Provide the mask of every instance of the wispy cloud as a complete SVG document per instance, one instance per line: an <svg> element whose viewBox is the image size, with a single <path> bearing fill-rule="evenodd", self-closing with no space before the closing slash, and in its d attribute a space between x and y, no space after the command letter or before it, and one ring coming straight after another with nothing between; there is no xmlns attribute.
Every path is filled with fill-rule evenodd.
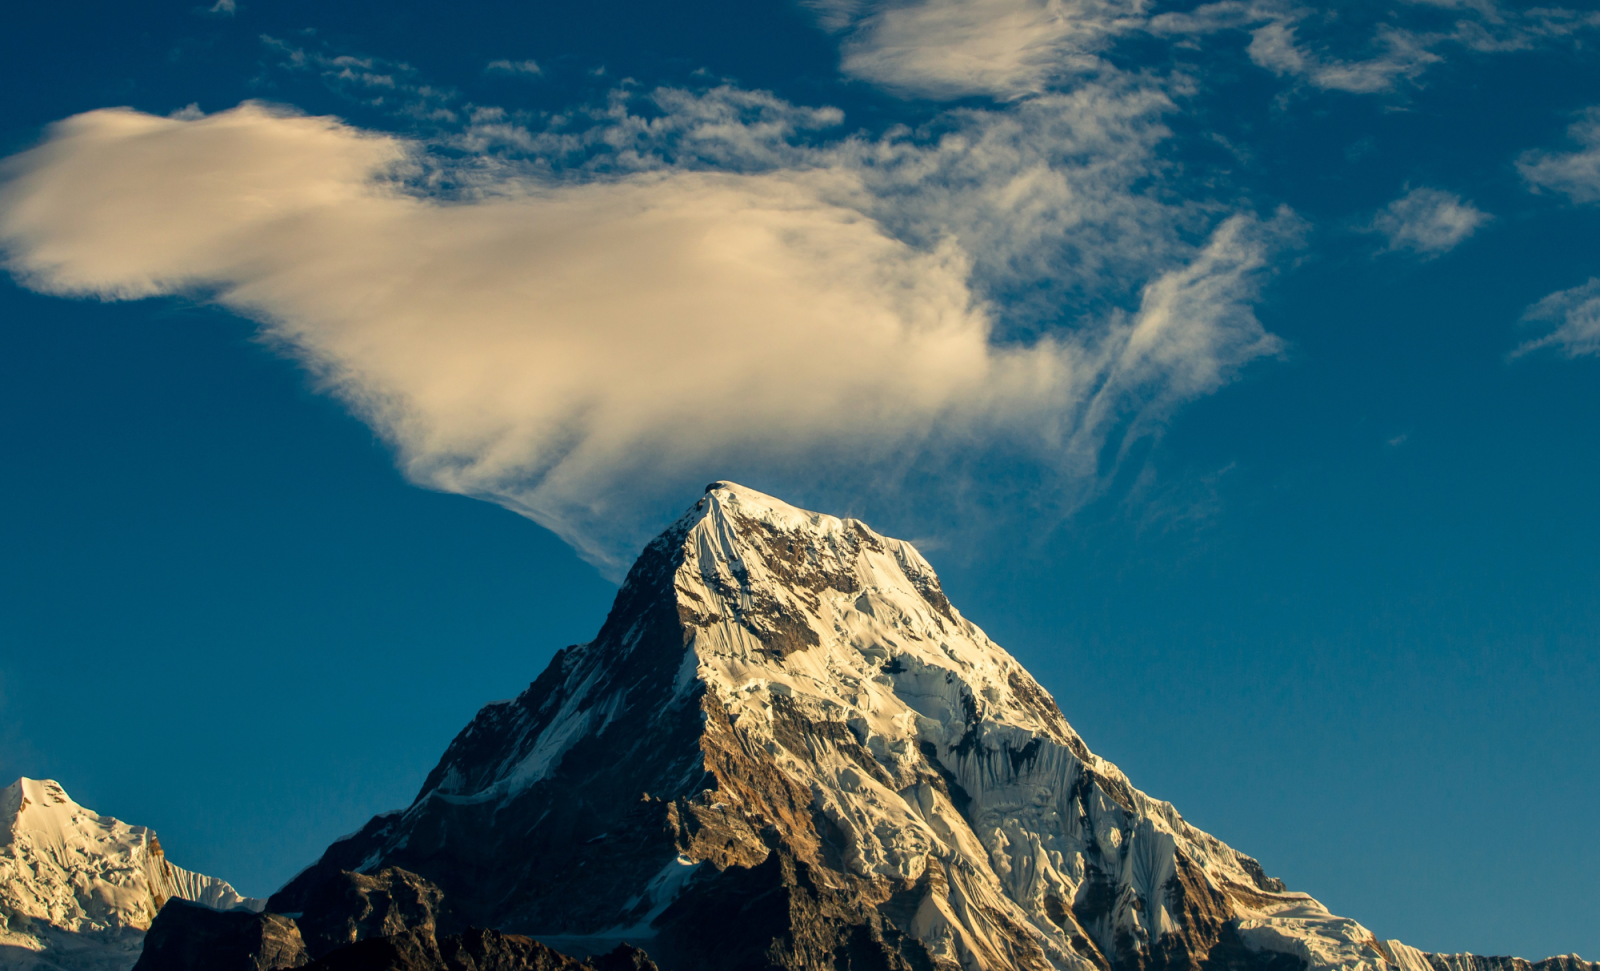
<svg viewBox="0 0 1600 971"><path fill-rule="evenodd" d="M1279 75L1302 79L1317 88L1366 94L1391 91L1400 80L1414 79L1443 58L1428 49L1426 41L1409 31L1382 26L1369 43L1370 55L1363 58L1340 58L1315 49L1300 40L1298 22L1307 15L1303 10L1288 10L1269 18L1268 22L1252 31L1248 52L1252 62Z"/></svg>
<svg viewBox="0 0 1600 971"><path fill-rule="evenodd" d="M1565 152L1534 150L1524 153L1517 163L1519 172L1534 191L1550 191L1562 194L1579 204L1600 202L1600 105L1586 109L1568 129L1569 138L1579 147ZM1551 294L1529 307L1522 317L1523 323L1554 325L1545 336L1519 346L1510 357L1515 358L1546 348L1554 349L1569 358L1600 354L1600 279L1592 278L1583 285Z"/></svg>
<svg viewBox="0 0 1600 971"><path fill-rule="evenodd" d="M1142 25L1145 0L924 0L906 4L813 3L825 25L837 30L851 29L843 45L841 67L845 73L909 96L945 99L979 94L1009 99L1041 91L1050 80L1099 68L1099 52L1117 35Z"/></svg>
<svg viewBox="0 0 1600 971"><path fill-rule="evenodd" d="M871 209L883 197L852 164L790 165L740 173L668 166L591 178L542 178L522 167L478 168L455 175L459 189L448 200L421 192L436 164L419 143L249 105L189 121L107 109L63 121L40 147L8 161L0 197L0 242L18 279L47 292L125 299L171 294L201 295L255 321L395 446L402 470L419 485L490 499L546 524L600 565L619 564L657 514L696 479L737 466L823 480L840 470L879 467L919 454L971 455L993 447L1024 448L1055 475L1093 480L1107 446L1155 427L1171 409L1226 382L1247 362L1278 349L1250 311L1271 251L1293 228L1293 217L1226 219L1202 248L1155 261L1135 303L1023 341L998 339L994 311L976 288L972 252L954 232L920 245L897 237Z"/></svg>
<svg viewBox="0 0 1600 971"><path fill-rule="evenodd" d="M817 140L840 129L845 117L837 109L796 106L766 93L723 85L701 92L670 89L616 91L603 103L560 115L538 128L499 111L479 111L448 145L475 158L510 158L555 178L645 172L667 167L744 171L831 170L850 173L838 201L869 214L895 236L927 250L950 238L971 255L974 284L986 299L1003 299L1008 309L1002 327L1010 332L1096 299L1133 299L1144 279L1193 255L1180 236L1202 231L1215 220L1215 209L1201 202L1173 201L1152 182L1161 165L1157 154L1171 134L1162 119L1177 106L1155 85L1120 76L1066 93L1047 93L1001 109L950 111L919 131L897 129L878 139Z"/></svg>
<svg viewBox="0 0 1600 971"><path fill-rule="evenodd" d="M1532 49L1600 28L1600 13L1553 7L1507 9L1492 0L1411 0L1365 26L1354 12L1281 0L1227 0L1151 15L1149 0L805 0L824 28L842 34L841 65L843 72L907 97L946 99L983 95L1009 101L1051 89L1060 90L1110 70L1109 53L1120 40L1137 34L1192 42L1222 31L1249 31L1248 56L1253 63L1300 84L1323 90L1375 95L1394 91L1446 60L1446 49L1484 53Z"/></svg>
<svg viewBox="0 0 1600 971"><path fill-rule="evenodd" d="M1569 358L1600 355L1600 279L1592 278L1587 283L1570 289L1553 293L1529 307L1522 316L1523 323L1554 325L1547 335L1523 344L1512 355L1513 359L1548 347Z"/></svg>
<svg viewBox="0 0 1600 971"><path fill-rule="evenodd" d="M514 60L500 59L489 62L484 69L488 73L496 73L513 75L538 76L543 73L537 62L531 59Z"/></svg>
<svg viewBox="0 0 1600 971"><path fill-rule="evenodd" d="M459 97L454 90L425 82L410 64L376 57L333 52L313 46L301 46L280 38L263 35L260 39L269 54L275 57L278 70L317 75L325 85L360 104L424 123L447 124L456 122Z"/></svg>
<svg viewBox="0 0 1600 971"><path fill-rule="evenodd" d="M1564 194L1579 203L1600 201L1600 106L1588 108L1568 130L1569 137L1580 147L1573 151L1555 152L1536 150L1525 153L1517 163L1520 174L1535 190L1548 190Z"/></svg>
<svg viewBox="0 0 1600 971"><path fill-rule="evenodd" d="M1492 218L1455 194L1432 188L1423 187L1412 190L1390 203L1375 216L1368 228L1386 237L1388 252L1406 251L1430 257L1440 255L1454 248Z"/></svg>
<svg viewBox="0 0 1600 971"><path fill-rule="evenodd" d="M1447 22L1427 24L1417 17L1405 17L1405 7L1390 12L1395 22L1375 24L1365 34L1348 23L1346 12L1278 0L1222 0L1185 11L1166 12L1150 19L1147 30L1161 36L1199 37L1221 31L1241 30L1250 32L1249 56L1252 62L1277 74L1318 89L1363 94L1395 92L1404 82L1417 80L1432 67L1444 61L1447 47L1486 53L1529 49L1600 27L1600 14L1556 8L1506 10L1492 0L1408 0L1413 10L1426 15L1429 9L1447 12Z"/></svg>

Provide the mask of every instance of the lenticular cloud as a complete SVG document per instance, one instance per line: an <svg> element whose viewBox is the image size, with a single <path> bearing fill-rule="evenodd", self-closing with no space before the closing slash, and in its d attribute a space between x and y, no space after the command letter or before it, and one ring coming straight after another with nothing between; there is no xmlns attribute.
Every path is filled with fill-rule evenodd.
<svg viewBox="0 0 1600 971"><path fill-rule="evenodd" d="M199 294L257 322L394 445L403 472L420 485L494 500L549 526L602 568L622 561L664 497L679 503L685 482L766 464L791 471L894 460L912 451L1021 436L1061 457L1092 454L1100 425L1127 421L1128 402L1210 390L1236 365L1273 347L1248 311L1250 275L1261 266L1261 236L1246 219L1225 224L1204 254L1148 287L1143 310L1070 338L1003 347L992 342L989 311L968 286L968 260L956 242L914 249L841 200L859 191L846 167L741 175L669 170L581 184L502 179L463 198L435 199L416 190L419 148L335 122L248 105L201 119L161 118L121 109L91 112L59 123L41 146L8 161L0 197L0 236L12 274L37 290L110 299Z"/></svg>

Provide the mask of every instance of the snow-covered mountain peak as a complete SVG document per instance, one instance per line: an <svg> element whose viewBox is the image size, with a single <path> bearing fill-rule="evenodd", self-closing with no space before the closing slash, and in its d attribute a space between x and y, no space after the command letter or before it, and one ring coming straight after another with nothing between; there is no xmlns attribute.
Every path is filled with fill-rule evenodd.
<svg viewBox="0 0 1600 971"><path fill-rule="evenodd" d="M18 833L28 833L44 839L62 839L66 830L77 827L76 818L86 812L70 799L58 783L52 780L34 780L23 777L0 791L0 819L5 827L3 838L6 843L14 841Z"/></svg>
<svg viewBox="0 0 1600 971"><path fill-rule="evenodd" d="M623 937L698 967L887 968L899 971L1301 971L1428 971L1427 960L1269 878L1257 862L1188 823L1171 804L1149 797L1083 743L1044 687L947 600L932 567L910 543L881 535L859 521L811 512L722 480L641 552L594 641L564 649L519 698L486 706L454 740L409 809L376 817L273 898L275 909L297 912L341 871L403 867L439 884L469 921L524 933Z"/></svg>
<svg viewBox="0 0 1600 971"><path fill-rule="evenodd" d="M697 680L717 686L724 702L736 708L769 695L773 684L787 697L815 700L819 715L839 712L861 732L863 724L885 743L964 737L969 723L987 719L1041 735L1093 758L1047 694L1010 655L950 605L930 564L911 543L881 535L860 521L805 511L745 487L721 481L712 485L688 516L662 538L678 547L674 592L699 662Z"/></svg>
<svg viewBox="0 0 1600 971"><path fill-rule="evenodd" d="M241 897L227 882L171 865L152 830L99 814L77 804L56 781L22 778L0 791L0 944L20 948L62 967L124 969L132 965L145 931L166 900L177 897L218 909L261 909L266 901Z"/></svg>

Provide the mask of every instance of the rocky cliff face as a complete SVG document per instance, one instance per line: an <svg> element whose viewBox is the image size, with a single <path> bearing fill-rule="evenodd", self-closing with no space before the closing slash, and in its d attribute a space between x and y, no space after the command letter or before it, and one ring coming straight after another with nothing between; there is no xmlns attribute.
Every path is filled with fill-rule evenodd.
<svg viewBox="0 0 1600 971"><path fill-rule="evenodd" d="M731 483L719 483L641 554L594 641L563 650L521 697L485 707L451 745L409 809L375 818L271 899L271 909L296 913L341 871L400 866L436 881L467 923L527 934L632 939L672 969L991 969L1101 971L1332 968L1417 971L1490 971L1473 966L1411 966L1439 960L1374 935L1269 877L1257 862L1187 823L1174 807L1139 792L1117 768L1089 751L1044 688L948 602L932 569L910 544L879 535L857 521L810 513Z"/></svg>
<svg viewBox="0 0 1600 971"><path fill-rule="evenodd" d="M185 870L168 862L153 831L95 813L75 803L56 782L23 778L0 791L0 971L35 969L55 971L127 971L137 959L147 928L168 899L192 901L211 908L260 910L265 902L240 896L224 881Z"/></svg>

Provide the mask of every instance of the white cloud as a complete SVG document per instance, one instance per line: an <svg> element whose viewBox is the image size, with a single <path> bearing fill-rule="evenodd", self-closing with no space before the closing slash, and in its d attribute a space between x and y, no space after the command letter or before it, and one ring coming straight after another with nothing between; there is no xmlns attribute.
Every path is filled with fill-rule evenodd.
<svg viewBox="0 0 1600 971"><path fill-rule="evenodd" d="M1600 28L1600 12L1547 7L1533 7L1523 10L1506 10L1492 0L1410 0L1410 2L1453 9L1468 9L1478 13L1477 18L1456 21L1449 39L1475 51L1490 53L1532 49L1544 42L1566 38L1583 31Z"/></svg>
<svg viewBox="0 0 1600 971"><path fill-rule="evenodd" d="M1581 147L1570 152L1528 151L1516 163L1520 173L1534 191L1548 190L1564 194L1577 203L1600 203L1600 106L1587 108L1568 130L1568 135ZM1554 348L1568 358L1600 354L1600 279L1592 278L1583 285L1551 294L1529 307L1522 317L1523 322L1553 324L1553 329L1543 337L1523 344L1512 354L1513 358L1546 348Z"/></svg>
<svg viewBox="0 0 1600 971"><path fill-rule="evenodd" d="M841 68L846 75L868 80L902 95L942 99L985 94L1006 100L1037 92L1052 80L1101 67L1099 52L1117 35L1142 25L1145 0L921 0L917 2L870 7L846 2L814 3L824 24L838 30L854 21L855 29L843 44Z"/></svg>
<svg viewBox="0 0 1600 971"><path fill-rule="evenodd" d="M1282 77L1296 78L1317 88L1367 94L1391 91L1401 79L1414 79L1442 58L1428 48L1443 40L1438 36L1427 36L1386 24L1378 26L1373 35L1362 43L1362 50L1350 50L1343 55L1333 53L1338 46L1348 46L1348 41L1308 43L1301 35L1315 28L1323 28L1337 19L1324 12L1277 0L1248 1L1224 0L1183 12L1165 13L1152 18L1147 28L1156 35L1194 37L1226 30L1249 30L1251 37L1247 52L1251 62Z"/></svg>
<svg viewBox="0 0 1600 971"><path fill-rule="evenodd" d="M1520 173L1532 187L1560 192L1581 203L1600 201L1600 105L1586 110L1580 119L1568 128L1569 136L1582 147L1570 152L1529 151L1517 162Z"/></svg>
<svg viewBox="0 0 1600 971"><path fill-rule="evenodd" d="M1412 190L1389 204L1376 215L1369 229L1386 237L1388 251L1408 251L1428 256L1437 256L1452 249L1492 218L1458 196L1438 189L1424 187Z"/></svg>
<svg viewBox="0 0 1600 971"><path fill-rule="evenodd" d="M235 14L237 10L236 0L218 0L206 11L212 14L224 16L230 16Z"/></svg>
<svg viewBox="0 0 1600 971"><path fill-rule="evenodd" d="M844 117L837 109L797 107L767 93L722 86L698 93L669 88L646 92L619 91L603 105L557 116L547 128L532 129L500 112L479 110L449 146L478 159L498 158L561 178L643 172L678 167L758 172L783 169L848 171L852 178L836 183L832 201L865 211L894 235L926 250L951 237L974 259L973 275L986 296L1005 298L1009 327L1021 316L1059 315L1062 305L1080 308L1085 299L1131 299L1144 279L1192 255L1180 232L1199 233L1215 220L1214 209L1197 202L1175 202L1160 188L1158 151L1170 134L1162 119L1175 105L1156 85L1119 76L1065 93L1046 93L1000 109L947 111L921 130L894 129L878 140L853 137L817 144L817 136L838 129Z"/></svg>
<svg viewBox="0 0 1600 971"><path fill-rule="evenodd" d="M1215 389L1248 361L1277 349L1250 311L1268 251L1288 224L1233 217L1189 260L1158 259L1134 311L1104 314L1024 343L996 340L991 310L972 288L970 246L956 232L915 246L894 236L868 211L877 195L854 164L792 166L739 175L671 168L556 181L487 168L451 200L417 195L431 164L415 143L248 105L190 121L105 109L59 123L42 146L6 161L0 197L0 243L17 278L43 291L120 300L168 294L201 295L254 320L394 445L403 471L420 485L494 500L551 527L598 564L618 564L663 507L679 504L685 484L734 469L780 469L812 481L932 452L972 454L1008 441L1065 475L1092 476L1108 435L1146 431L1179 403Z"/></svg>
<svg viewBox="0 0 1600 971"><path fill-rule="evenodd" d="M460 99L454 90L433 85L421 80L416 69L406 63L369 56L358 56L296 46L280 39L264 35L260 38L267 51L277 57L277 67L285 71L316 74L327 87L360 104L417 122L448 125L457 121L455 106Z"/></svg>
<svg viewBox="0 0 1600 971"><path fill-rule="evenodd" d="M1569 358L1600 355L1600 279L1592 278L1585 284L1551 294L1529 307L1521 318L1526 323L1554 324L1554 328L1545 336L1521 345L1511 356L1519 357L1544 348L1552 348Z"/></svg>
<svg viewBox="0 0 1600 971"><path fill-rule="evenodd" d="M981 94L1009 101L1107 72L1106 54L1119 39L1134 33L1190 40L1224 30L1250 31L1249 58L1258 66L1319 89L1364 94L1390 93L1445 59L1441 51L1452 46L1480 52L1526 50L1600 27L1600 14L1546 6L1507 11L1491 0L1415 0L1365 28L1346 11L1283 0L1225 0L1149 16L1149 0L803 0L826 30L843 33L841 69L847 75L869 81L903 96L944 100Z"/></svg>
<svg viewBox="0 0 1600 971"><path fill-rule="evenodd" d="M488 73L502 73L516 75L524 75L537 76L542 74L542 70L535 60L529 59L516 60L500 59L489 62L484 69Z"/></svg>
<svg viewBox="0 0 1600 971"><path fill-rule="evenodd" d="M1444 58L1428 49L1440 39L1381 24L1366 45L1367 57L1336 57L1328 49L1303 42L1300 36L1312 11L1303 8L1271 3L1250 4L1220 3L1200 8L1191 14L1158 17L1153 26L1158 32L1202 33L1231 28L1253 28L1247 52L1251 62L1282 77L1297 78L1319 89L1364 94L1392 91L1400 80L1413 80Z"/></svg>
<svg viewBox="0 0 1600 971"><path fill-rule="evenodd" d="M890 137L879 142L854 144L840 151L872 192L862 205L900 236L928 245L945 236L954 237L975 259L975 274L988 293L1003 294L1011 318L1045 316L1060 305L1078 306L1084 298L1132 295L1143 280L1189 255L1178 230L1204 228L1203 214L1141 186L1159 172L1157 152L1170 133L1162 121L1173 103L1153 86L1124 82L1083 85L1071 93L1045 93L1004 110L949 112L936 138Z"/></svg>
<svg viewBox="0 0 1600 971"><path fill-rule="evenodd" d="M638 172L685 165L749 171L799 165L822 166L834 161L830 155L814 151L802 143L805 135L837 127L845 117L839 109L796 106L765 92L723 85L701 92L662 87L644 94L631 88L614 90L603 104L586 106L551 117L543 128L532 128L499 109L475 109L467 125L448 138L449 147L482 158L497 157L536 167L545 174L581 172L587 174Z"/></svg>
<svg viewBox="0 0 1600 971"><path fill-rule="evenodd" d="M1319 89L1378 95L1397 90L1403 81L1414 81L1445 58L1439 51L1452 45L1483 53L1525 50L1600 26L1600 14L1544 7L1507 11L1491 0L1409 0L1411 6L1449 11L1460 16L1452 23L1426 26L1411 16L1375 26L1371 34L1353 43L1350 29L1340 11L1279 0L1222 0L1185 11L1164 13L1151 18L1147 28L1156 35L1196 37L1224 30L1250 30L1249 58L1259 66Z"/></svg>

